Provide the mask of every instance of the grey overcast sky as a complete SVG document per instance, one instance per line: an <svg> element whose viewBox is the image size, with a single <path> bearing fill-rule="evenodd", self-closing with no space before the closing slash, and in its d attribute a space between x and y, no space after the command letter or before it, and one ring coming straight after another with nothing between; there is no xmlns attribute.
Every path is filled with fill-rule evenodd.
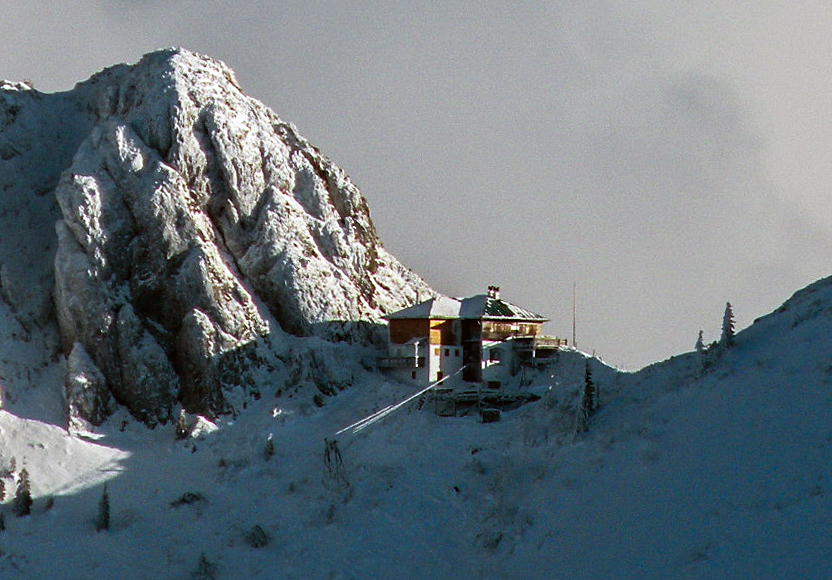
<svg viewBox="0 0 832 580"><path fill-rule="evenodd" d="M438 290L451 295L470 295L499 284L506 299L550 317L546 332L571 337L572 283L578 288L577 346L623 368L634 368L692 349L700 328L708 341L718 339L724 302L732 301L739 329L778 306L796 290L832 273L832 4L824 1L754 0L680 2L668 0L438 1L303 0L222 2L217 0L2 0L0 79L30 79L42 91L65 90L108 65L134 61L153 49L178 45L226 61L244 88L290 122L351 176L364 193L385 246Z"/></svg>

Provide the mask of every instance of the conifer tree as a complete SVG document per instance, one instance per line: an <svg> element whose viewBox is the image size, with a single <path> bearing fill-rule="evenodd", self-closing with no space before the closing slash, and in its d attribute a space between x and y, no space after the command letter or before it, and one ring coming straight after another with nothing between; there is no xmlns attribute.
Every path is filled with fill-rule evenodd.
<svg viewBox="0 0 832 580"><path fill-rule="evenodd" d="M576 433L580 434L588 431L589 417L584 406L580 405L577 410L576 421Z"/></svg>
<svg viewBox="0 0 832 580"><path fill-rule="evenodd" d="M703 338L703 331L700 329L695 346L696 357L695 362L696 372L698 373L703 372L707 365L706 356L708 346L705 345Z"/></svg>
<svg viewBox="0 0 832 580"><path fill-rule="evenodd" d="M703 332L704 331L700 330L698 336L695 346L695 351L700 355L704 354L705 348L703 337Z"/></svg>
<svg viewBox="0 0 832 580"><path fill-rule="evenodd" d="M727 302L723 317L722 328L722 333L720 341L720 344L727 348L733 346L734 340L734 333L735 327L733 310L730 302Z"/></svg>
<svg viewBox="0 0 832 580"><path fill-rule="evenodd" d="M585 366L585 380L582 391L581 402L577 412L576 425L576 433L582 433L588 431L589 419L597 407L597 390L593 380L588 359Z"/></svg>
<svg viewBox="0 0 832 580"><path fill-rule="evenodd" d="M103 492L98 504L98 513L95 522L96 531L109 530L110 524L110 507L107 483L104 486Z"/></svg>
<svg viewBox="0 0 832 580"><path fill-rule="evenodd" d="M582 406L586 408L588 416L591 416L597 408L597 388L594 382L589 362L587 359L585 366L585 380L582 401Z"/></svg>
<svg viewBox="0 0 832 580"><path fill-rule="evenodd" d="M216 564L208 560L204 552L202 552L199 559L196 571L192 575L195 580L215 580L217 576L217 568Z"/></svg>
<svg viewBox="0 0 832 580"><path fill-rule="evenodd" d="M20 473L13 504L13 513L18 517L30 515L33 502L31 495L31 486L28 472L25 466Z"/></svg>
<svg viewBox="0 0 832 580"><path fill-rule="evenodd" d="M177 440L182 440L187 438L189 431L187 417L186 413L184 409L182 409L176 422L175 427L175 436Z"/></svg>
<svg viewBox="0 0 832 580"><path fill-rule="evenodd" d="M274 453L275 452L273 439L273 435L270 433L266 441L264 449L264 457L266 461L270 460Z"/></svg>

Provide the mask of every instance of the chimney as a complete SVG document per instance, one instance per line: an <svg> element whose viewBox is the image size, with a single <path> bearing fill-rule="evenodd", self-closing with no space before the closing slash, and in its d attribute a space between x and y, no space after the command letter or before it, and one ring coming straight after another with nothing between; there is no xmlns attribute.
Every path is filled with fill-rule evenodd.
<svg viewBox="0 0 832 580"><path fill-rule="evenodd" d="M500 297L500 288L497 286L490 285L488 288L487 297L490 298L495 299L499 299Z"/></svg>

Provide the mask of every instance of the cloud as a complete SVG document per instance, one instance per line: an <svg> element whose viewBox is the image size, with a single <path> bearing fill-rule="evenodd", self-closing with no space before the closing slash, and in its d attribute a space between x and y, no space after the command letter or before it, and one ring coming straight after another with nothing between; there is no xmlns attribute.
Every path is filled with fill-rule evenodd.
<svg viewBox="0 0 832 580"><path fill-rule="evenodd" d="M183 46L228 62L246 91L268 103L352 176L368 199L386 247L445 293L470 294L496 282L508 298L553 317L551 333L570 328L572 280L580 282L583 344L631 367L691 347L699 328L717 327L725 300L734 302L740 326L786 298L797 286L828 268L829 231L820 187L809 212L795 201L803 167L781 136L804 101L793 91L784 93L775 75L764 78L772 90L751 92L747 71L755 70L758 39L714 2L705 12L658 0L621 4L607 1L480 3L382 3L365 0L226 3L213 0L84 0L70 4L49 0L39 4L13 0L4 14L11 23L0 40L4 61L0 76L31 79L44 90L66 89L99 69L163 46ZM765 20L762 5L742 22L764 23L770 35L778 28ZM789 116L768 106L784 94ZM826 169L811 166L816 183L825 184ZM801 143L802 151L823 151L821 141ZM803 64L794 59L778 65L794 71ZM801 68L803 82L818 77Z"/></svg>

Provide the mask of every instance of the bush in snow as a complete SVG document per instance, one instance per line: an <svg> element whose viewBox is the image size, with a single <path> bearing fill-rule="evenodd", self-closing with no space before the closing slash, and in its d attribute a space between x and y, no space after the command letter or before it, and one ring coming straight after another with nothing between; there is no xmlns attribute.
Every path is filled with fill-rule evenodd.
<svg viewBox="0 0 832 580"><path fill-rule="evenodd" d="M259 525L255 525L246 535L245 538L246 542L253 548L258 548L265 547L269 543L271 539L268 533Z"/></svg>
<svg viewBox="0 0 832 580"><path fill-rule="evenodd" d="M204 552L202 552L199 559L197 569L192 575L193 578L197 580L215 580L217 577L217 565L214 563L208 560Z"/></svg>
<svg viewBox="0 0 832 580"><path fill-rule="evenodd" d="M205 497L202 493L196 492L185 492L178 498L170 503L171 507L179 507L185 505L199 504L203 503L207 501Z"/></svg>
<svg viewBox="0 0 832 580"><path fill-rule="evenodd" d="M105 484L102 495L98 504L98 511L95 522L96 531L109 530L110 524L110 507L107 484Z"/></svg>
<svg viewBox="0 0 832 580"><path fill-rule="evenodd" d="M15 496L12 508L14 514L18 517L22 517L30 514L33 501L31 495L31 488L28 470L24 467L20 473Z"/></svg>
<svg viewBox="0 0 832 580"><path fill-rule="evenodd" d="M337 440L332 440L325 438L325 447L323 456L324 472L323 480L325 487L338 494L342 494L345 503L351 498L352 491L340 451L337 444Z"/></svg>

